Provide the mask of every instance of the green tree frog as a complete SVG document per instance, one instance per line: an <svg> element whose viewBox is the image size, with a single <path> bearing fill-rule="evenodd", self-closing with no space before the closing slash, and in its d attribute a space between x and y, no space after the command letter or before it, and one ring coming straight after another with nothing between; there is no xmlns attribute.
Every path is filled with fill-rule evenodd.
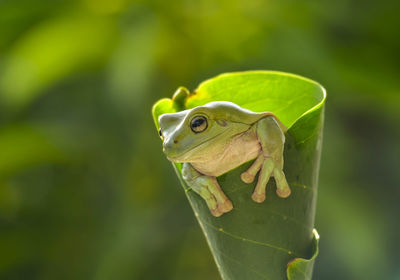
<svg viewBox="0 0 400 280"><path fill-rule="evenodd" d="M246 183L252 183L259 170L258 181L251 198L258 203L262 203L265 199L265 189L270 177L273 176L276 182L278 196L284 198L289 196L291 192L283 171L283 154L286 129L276 116L270 112L256 113L241 107L231 102L217 101L208 104L179 112L163 114L159 118L160 129L159 134L163 142L163 150L169 160L173 162L182 163L182 176L187 185L204 199L212 214L217 217L233 209L232 203L222 190L217 181L217 177L231 170L248 161L255 160L249 168L241 174L241 180Z"/></svg>

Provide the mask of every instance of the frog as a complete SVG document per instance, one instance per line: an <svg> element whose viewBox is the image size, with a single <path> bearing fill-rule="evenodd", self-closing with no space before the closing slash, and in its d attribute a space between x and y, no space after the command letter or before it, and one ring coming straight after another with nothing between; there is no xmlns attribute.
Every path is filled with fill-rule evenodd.
<svg viewBox="0 0 400 280"><path fill-rule="evenodd" d="M233 210L233 204L221 188L218 182L217 178L249 161L253 161L249 168L240 175L241 180L247 184L252 183L259 172L258 179L251 196L252 200L257 203L263 203L266 198L266 186L272 176L276 183L276 193L278 197L285 198L292 194L283 169L284 163L283 157L286 128L276 115L271 112L254 112L229 101L214 101L203 105L173 113L166 113L159 116L159 135L162 141L163 151L169 161L182 164L181 169L182 177L188 187L203 198L213 216L218 217Z"/></svg>

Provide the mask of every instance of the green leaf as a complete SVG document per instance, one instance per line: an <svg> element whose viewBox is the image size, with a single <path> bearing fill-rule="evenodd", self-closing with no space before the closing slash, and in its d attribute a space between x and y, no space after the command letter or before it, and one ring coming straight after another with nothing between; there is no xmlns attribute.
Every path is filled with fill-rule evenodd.
<svg viewBox="0 0 400 280"><path fill-rule="evenodd" d="M311 279L312 277L312 271L315 259L318 256L319 250L318 251L319 236L316 230L314 230L314 236L312 245L313 247L313 254L311 258L309 259L297 258L289 262L287 270L287 276L289 280L296 280Z"/></svg>
<svg viewBox="0 0 400 280"><path fill-rule="evenodd" d="M217 178L222 188L234 205L234 210L217 218L211 215L203 200L187 187L180 174L181 164L174 164L175 169L206 238L223 279L228 280L259 279L286 279L286 275L296 275L297 279L310 279L313 261L308 262L299 260L315 258L313 231L317 190L317 181L322 140L323 112L326 91L318 83L302 77L286 73L267 71L250 71L224 74L203 82L183 103L185 109L203 105L212 101L230 101L255 112L270 111L277 115L287 128L284 157L285 161L284 171L293 193L287 199L279 198L275 193L276 188L274 180L270 180L267 186L267 197L265 202L258 204L252 201L251 195L256 183L246 184L240 180L240 174L250 166L249 162ZM158 117L163 113L175 111L174 100L164 99L153 105L153 116L158 129ZM308 272L302 278L298 276L298 269Z"/></svg>

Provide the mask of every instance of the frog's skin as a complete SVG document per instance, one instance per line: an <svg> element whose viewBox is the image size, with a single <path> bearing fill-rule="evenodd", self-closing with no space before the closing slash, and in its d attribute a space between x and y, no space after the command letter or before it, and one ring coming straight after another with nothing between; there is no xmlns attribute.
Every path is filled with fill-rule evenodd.
<svg viewBox="0 0 400 280"><path fill-rule="evenodd" d="M159 132L163 142L163 150L170 161L183 163L182 172L184 181L205 200L212 214L217 217L233 209L232 203L219 186L216 178L246 162L256 159L247 171L241 174L242 181L250 184L261 169L257 184L252 195L254 201L260 203L265 200L265 189L270 177L274 176L277 187L276 194L283 198L290 196L290 190L283 171L283 154L285 138L284 133L286 129L281 123L276 116L269 112L255 113L230 102L222 101L217 101L191 109L175 113L162 114L159 118L160 128Z"/></svg>

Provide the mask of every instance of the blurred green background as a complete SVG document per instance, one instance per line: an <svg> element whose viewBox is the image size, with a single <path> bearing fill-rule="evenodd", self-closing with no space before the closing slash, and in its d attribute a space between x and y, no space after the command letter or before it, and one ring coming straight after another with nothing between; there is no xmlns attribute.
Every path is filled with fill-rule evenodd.
<svg viewBox="0 0 400 280"><path fill-rule="evenodd" d="M193 90L201 81L223 72L257 69L281 70L306 76L318 81L327 88L328 96L316 226L321 236L320 254L315 267L314 279L400 279L400 201L400 47L399 0L346 0L328 1L266 0L178 0L174 1L88 0L0 0L0 279L220 279L204 239L171 166L162 154L161 144L151 118L150 107L159 98L170 97L177 87L183 85Z"/></svg>

